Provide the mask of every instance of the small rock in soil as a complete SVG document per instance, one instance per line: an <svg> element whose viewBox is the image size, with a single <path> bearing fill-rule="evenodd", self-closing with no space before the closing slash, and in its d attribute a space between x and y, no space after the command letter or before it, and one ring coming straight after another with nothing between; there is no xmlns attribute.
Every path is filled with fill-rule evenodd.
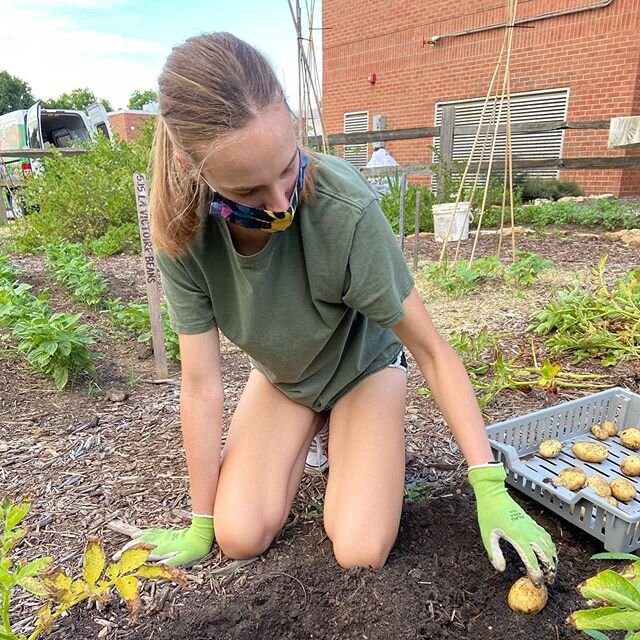
<svg viewBox="0 0 640 640"><path fill-rule="evenodd" d="M114 402L123 402L129 397L129 393L125 391L117 389L110 389L107 393L107 400Z"/></svg>

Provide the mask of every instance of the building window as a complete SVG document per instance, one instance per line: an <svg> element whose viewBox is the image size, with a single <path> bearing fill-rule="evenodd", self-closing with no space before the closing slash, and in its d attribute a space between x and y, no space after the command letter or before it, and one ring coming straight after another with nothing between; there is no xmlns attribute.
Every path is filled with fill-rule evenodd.
<svg viewBox="0 0 640 640"><path fill-rule="evenodd" d="M567 116L569 88L511 94L511 123L557 120L566 120ZM521 160L534 159L561 158L564 138L563 129L549 132L530 134L512 133L512 158ZM456 110L455 115L455 125L478 125L484 102L484 97L470 100L436 103L435 118L435 125L440 126L443 106L454 106ZM475 134L455 135L453 153L454 160L468 161ZM514 173L546 178L558 178L559 170L555 168L536 168L525 170L514 169ZM498 133L493 159L503 162L505 155L506 135ZM484 125L492 122L493 100L489 101L483 121ZM474 160L479 159L485 137L481 133L474 155ZM484 151L484 160L488 159L491 152L493 132L491 132ZM506 98L502 108L500 124L506 124ZM499 97L493 118L494 126L500 106ZM440 139L434 137L434 148L439 149Z"/></svg>
<svg viewBox="0 0 640 640"><path fill-rule="evenodd" d="M359 112L350 112L344 114L344 133L364 132L368 131L369 111L361 111ZM344 145L344 158L356 167L365 167L369 157L369 145L366 143L356 145Z"/></svg>

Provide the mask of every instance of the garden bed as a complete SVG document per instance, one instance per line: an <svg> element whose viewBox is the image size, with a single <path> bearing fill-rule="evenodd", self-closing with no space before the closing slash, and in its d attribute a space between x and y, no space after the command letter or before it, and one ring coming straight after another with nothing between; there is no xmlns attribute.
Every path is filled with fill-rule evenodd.
<svg viewBox="0 0 640 640"><path fill-rule="evenodd" d="M406 419L407 445L407 481L413 500L405 503L399 537L386 566L380 571L344 571L337 567L321 525L322 478L305 478L284 532L262 558L235 571L214 572L230 565L215 552L189 572L193 591L165 584L143 586L143 612L137 627L127 627L127 609L116 601L101 610L75 609L52 635L56 638L151 638L461 638L584 638L564 621L571 612L585 606L575 587L603 566L589 559L602 545L533 502L522 501L526 509L548 529L558 545L561 565L546 608L535 618L514 614L506 605L507 590L523 570L514 555L505 575L497 573L488 561L477 530L474 501L466 484L463 462L433 401L417 392L424 383L414 364L410 374ZM28 370L22 361L9 357L0 360L0 494L29 495L34 508L26 521L33 529L19 551L28 560L44 554L77 573L86 535L101 534L108 553L113 553L126 539L107 527L115 519L137 526L184 526L189 510L186 468L179 435L177 384L153 384L153 363L148 350L130 337L118 337L104 315L69 301L66 292L50 280L41 257L14 256L13 260L22 270L21 278L36 289L50 288L50 304L58 310L83 312L83 321L104 330L95 348L104 354L98 362L96 384L87 389L86 379L62 392ZM478 331L483 325L502 334L500 347L506 354L531 350L532 336L524 333L532 311L547 302L553 289L571 281L576 273L584 281L601 255L609 253L607 276L611 281L638 266L638 251L598 237L533 234L517 237L518 248L554 260L556 269L519 294L507 286L483 287L455 300L439 294L419 277L417 281L437 326L446 335L458 328ZM485 409L488 423L585 395L579 388L554 394L535 388L525 391L505 391ZM122 256L95 262L109 283L109 295L128 301L143 300L138 258ZM249 372L247 356L222 341L227 424ZM571 367L571 357L554 358L574 371L607 374L606 383L640 392L640 367L632 361L604 369L593 359ZM11 616L27 628L38 599L21 595ZM440 245L422 239L421 260L438 258ZM496 237L482 237L477 255L494 254ZM540 357L545 355L543 340L535 335L533 344ZM179 380L179 366L169 369L174 383ZM462 256L468 255L471 242L464 243Z"/></svg>

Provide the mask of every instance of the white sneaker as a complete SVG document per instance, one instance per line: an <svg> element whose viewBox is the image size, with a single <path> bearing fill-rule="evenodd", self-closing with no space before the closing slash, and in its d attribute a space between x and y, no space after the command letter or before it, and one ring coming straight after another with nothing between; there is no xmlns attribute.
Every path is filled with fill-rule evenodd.
<svg viewBox="0 0 640 640"><path fill-rule="evenodd" d="M305 465L305 473L310 474L321 474L328 469L329 465L328 452L329 422L327 421L320 431L316 434L311 442L308 454L307 455Z"/></svg>

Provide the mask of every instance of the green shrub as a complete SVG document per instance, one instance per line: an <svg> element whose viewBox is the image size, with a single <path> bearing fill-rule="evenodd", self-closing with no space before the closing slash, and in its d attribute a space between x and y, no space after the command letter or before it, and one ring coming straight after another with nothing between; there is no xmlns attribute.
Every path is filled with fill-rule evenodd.
<svg viewBox="0 0 640 640"><path fill-rule="evenodd" d="M141 249L139 235L139 227L137 222L132 222L117 226L110 227L105 234L96 239L85 241L84 245L87 252L103 258L124 253L139 253Z"/></svg>
<svg viewBox="0 0 640 640"><path fill-rule="evenodd" d="M553 200L557 200L562 197L571 196L582 196L584 193L577 183L572 181L531 177L527 177L518 181L522 194L522 200L525 202L534 200L539 198Z"/></svg>
<svg viewBox="0 0 640 640"><path fill-rule="evenodd" d="M433 224L432 207L434 200L434 196L426 186L407 184L405 196L405 235L415 233L415 214L417 194L420 191L420 231L433 231ZM396 234L400 234L400 215L401 181L400 175L396 172L394 176L387 177L389 192L384 194L380 201L381 208Z"/></svg>
<svg viewBox="0 0 640 640"><path fill-rule="evenodd" d="M119 227L137 220L133 183L133 173L147 171L153 127L152 121L143 127L142 135L134 141L110 141L100 135L96 139L84 144L88 152L75 156L63 156L58 152L43 159L43 170L25 183L23 194L27 207L38 210L13 226L13 232L19 251L34 251L44 244L60 238L75 242L97 239L107 233L111 227Z"/></svg>

